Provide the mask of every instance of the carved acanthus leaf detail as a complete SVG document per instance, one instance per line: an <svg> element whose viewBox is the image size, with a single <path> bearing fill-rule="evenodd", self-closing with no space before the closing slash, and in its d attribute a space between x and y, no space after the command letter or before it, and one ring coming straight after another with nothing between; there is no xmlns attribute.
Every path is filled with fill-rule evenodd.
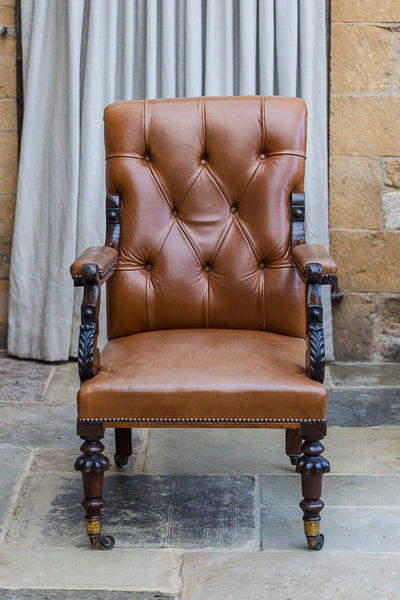
<svg viewBox="0 0 400 600"><path fill-rule="evenodd" d="M314 380L323 383L325 371L325 354L324 335L323 324L309 324L309 334L310 356L310 377Z"/></svg>
<svg viewBox="0 0 400 600"><path fill-rule="evenodd" d="M95 323L83 323L80 327L80 332L78 350L78 366L80 381L83 382L93 377L94 375L94 349L95 327Z"/></svg>

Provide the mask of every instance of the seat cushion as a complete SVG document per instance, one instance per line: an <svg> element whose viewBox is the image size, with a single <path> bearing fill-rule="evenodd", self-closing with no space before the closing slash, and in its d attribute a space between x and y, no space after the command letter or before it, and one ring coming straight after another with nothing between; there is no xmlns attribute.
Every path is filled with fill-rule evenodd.
<svg viewBox="0 0 400 600"><path fill-rule="evenodd" d="M78 415L80 420L98 420L110 427L122 422L148 426L235 424L267 424L325 420L327 397L325 388L305 375L305 343L303 339L259 331L210 329L182 329L146 332L110 340L101 355L101 368L96 376L82 384L78 396Z"/></svg>

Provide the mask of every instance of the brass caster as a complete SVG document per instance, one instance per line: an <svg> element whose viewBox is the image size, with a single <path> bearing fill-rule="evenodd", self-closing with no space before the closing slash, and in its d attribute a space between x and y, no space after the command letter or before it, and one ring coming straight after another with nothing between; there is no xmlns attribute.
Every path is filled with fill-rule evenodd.
<svg viewBox="0 0 400 600"><path fill-rule="evenodd" d="M113 536L105 536L101 534L98 534L98 535L90 537L90 541L91 545L96 546L97 546L102 550L110 550L114 547L115 543L115 540Z"/></svg>
<svg viewBox="0 0 400 600"><path fill-rule="evenodd" d="M314 537L308 537L307 539L308 545L310 549L318 551L322 550L322 549L324 545L324 538L323 534L319 534L318 536Z"/></svg>
<svg viewBox="0 0 400 600"><path fill-rule="evenodd" d="M292 456L288 457L290 458L291 465L295 466L296 465L298 460L300 457L300 455L296 456Z"/></svg>
<svg viewBox="0 0 400 600"><path fill-rule="evenodd" d="M304 520L304 530L307 540L309 548L318 551L322 549L324 544L324 536L319 533L320 520Z"/></svg>
<svg viewBox="0 0 400 600"><path fill-rule="evenodd" d="M121 455L115 454L114 457L114 461L117 468L121 468L126 465L127 465L129 460L129 456L125 455Z"/></svg>

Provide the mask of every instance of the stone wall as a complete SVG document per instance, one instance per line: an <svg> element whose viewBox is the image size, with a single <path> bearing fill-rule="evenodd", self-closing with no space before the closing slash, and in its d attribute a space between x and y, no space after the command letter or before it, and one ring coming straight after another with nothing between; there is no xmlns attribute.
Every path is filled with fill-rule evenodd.
<svg viewBox="0 0 400 600"><path fill-rule="evenodd" d="M370 360L385 361L400 360L400 72L400 0L331 0L330 155L330 248L338 266L340 287L344 294L343 300L334 305L333 314L335 353L338 360Z"/></svg>
<svg viewBox="0 0 400 600"><path fill-rule="evenodd" d="M6 347L7 329L8 279L16 195L18 151L16 85L16 46L15 23L15 0L0 0L0 25L12 28L4 35L0 35L0 349Z"/></svg>

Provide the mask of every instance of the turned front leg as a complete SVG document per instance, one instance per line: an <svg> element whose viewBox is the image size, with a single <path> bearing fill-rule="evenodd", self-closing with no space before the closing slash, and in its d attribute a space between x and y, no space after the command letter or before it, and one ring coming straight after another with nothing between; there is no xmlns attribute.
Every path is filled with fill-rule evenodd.
<svg viewBox="0 0 400 600"><path fill-rule="evenodd" d="M81 471L83 484L84 496L82 504L85 510L85 515L86 529L92 545L98 545L103 549L111 549L114 545L114 539L110 536L101 536L101 511L105 504L103 497L103 487L104 471L110 469L109 459L102 454L104 446L99 439L86 439L81 446L82 455L78 457L75 463L75 470Z"/></svg>
<svg viewBox="0 0 400 600"><path fill-rule="evenodd" d="M296 471L302 475L302 489L303 499L300 503L300 508L304 511L303 520L305 533L309 547L316 550L322 549L324 543L324 539L323 535L319 533L320 521L320 512L324 506L324 504L321 499L322 491L322 480L323 474L330 471L330 466L328 460L321 455L324 450L324 448L320 441L315 439L305 439L301 449L303 454L298 460L296 466Z"/></svg>

